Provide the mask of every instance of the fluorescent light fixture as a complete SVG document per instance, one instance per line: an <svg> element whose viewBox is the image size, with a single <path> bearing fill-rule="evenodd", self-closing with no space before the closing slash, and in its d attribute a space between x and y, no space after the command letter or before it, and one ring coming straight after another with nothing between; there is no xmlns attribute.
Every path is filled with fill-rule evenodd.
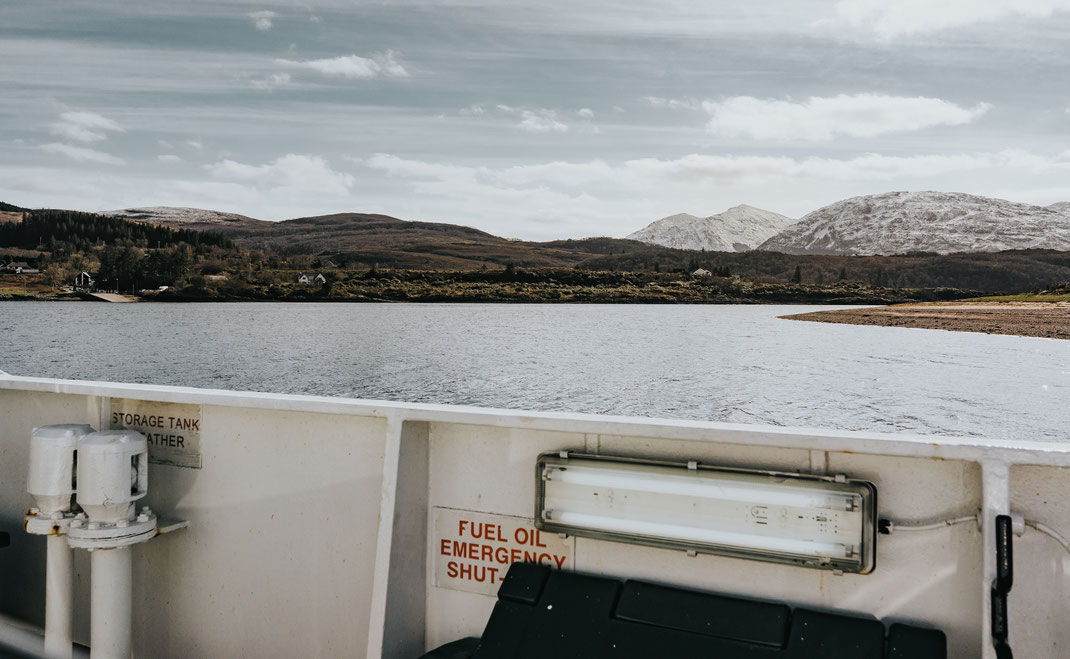
<svg viewBox="0 0 1070 659"><path fill-rule="evenodd" d="M678 463L566 453L550 453L540 456L536 469L536 526L543 530L601 539L860 573L872 572L875 563L876 489L870 482L835 477L716 467L692 463Z"/></svg>

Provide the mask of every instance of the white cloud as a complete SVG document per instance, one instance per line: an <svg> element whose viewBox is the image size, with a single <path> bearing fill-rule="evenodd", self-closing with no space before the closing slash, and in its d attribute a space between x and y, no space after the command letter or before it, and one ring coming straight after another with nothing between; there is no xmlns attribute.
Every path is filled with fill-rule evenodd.
<svg viewBox="0 0 1070 659"><path fill-rule="evenodd" d="M113 165L121 165L126 164L124 160L115 156L97 150L60 143L48 143L40 146L40 149L48 153L58 154L63 155L77 162L88 162Z"/></svg>
<svg viewBox="0 0 1070 659"><path fill-rule="evenodd" d="M460 115L465 116L481 116L486 113L486 109L482 105L474 104L466 108L462 108L459 112Z"/></svg>
<svg viewBox="0 0 1070 659"><path fill-rule="evenodd" d="M718 101L706 101L701 105L711 116L706 129L719 136L729 138L820 141L833 139L838 136L871 137L888 133L918 130L936 125L958 125L970 123L987 112L990 106L983 102L969 109L941 99L922 97L900 97L877 94L840 95L832 97L811 97L801 102L740 96Z"/></svg>
<svg viewBox="0 0 1070 659"><path fill-rule="evenodd" d="M346 195L354 182L354 177L349 174L334 171L323 157L294 154L288 154L262 165L250 165L227 159L205 167L214 178L224 180L250 184L263 189L290 189L305 194L318 192L335 195Z"/></svg>
<svg viewBox="0 0 1070 659"><path fill-rule="evenodd" d="M109 132L124 132L123 128L114 121L96 113L80 111L61 112L60 120L50 125L50 132L61 137L85 143L90 143L107 139Z"/></svg>
<svg viewBox="0 0 1070 659"><path fill-rule="evenodd" d="M654 107L675 110L698 110L700 106L699 100L691 98L678 99L648 96L643 98L648 104Z"/></svg>
<svg viewBox="0 0 1070 659"><path fill-rule="evenodd" d="M290 73L275 73L261 79L253 79L249 82L255 89L270 90L280 87L289 86L292 80Z"/></svg>
<svg viewBox="0 0 1070 659"><path fill-rule="evenodd" d="M521 114L521 121L518 126L522 130L527 132L538 133L558 132L562 133L568 131L568 126L557 119L557 112L549 110L524 110Z"/></svg>
<svg viewBox="0 0 1070 659"><path fill-rule="evenodd" d="M582 108L577 110L576 114L580 117L586 119L592 119L594 116L594 112L589 108Z"/></svg>
<svg viewBox="0 0 1070 659"><path fill-rule="evenodd" d="M384 52L374 54L370 57L363 57L356 55L352 55L321 59L302 61L298 61L281 59L276 61L284 65L312 69L326 76L339 77L350 79L368 79L382 77L408 77L409 73L401 63L397 61L395 52L389 50Z"/></svg>
<svg viewBox="0 0 1070 659"><path fill-rule="evenodd" d="M185 140L185 144L190 147L199 152L203 151L204 147L202 141L198 139Z"/></svg>
<svg viewBox="0 0 1070 659"><path fill-rule="evenodd" d="M836 4L836 17L818 23L839 27L859 28L872 32L884 40L1015 17L1044 18L1061 11L1070 11L1070 0L942 0L936 3L929 0L842 0Z"/></svg>
<svg viewBox="0 0 1070 659"><path fill-rule="evenodd" d="M256 29L260 31L268 31L272 29L273 25L273 19L279 16L275 11L258 11L247 14Z"/></svg>
<svg viewBox="0 0 1070 659"><path fill-rule="evenodd" d="M802 180L839 181L887 181L895 179L925 179L953 173L968 173L987 169L1020 171L1029 174L1047 174L1070 171L1070 152L1047 156L1016 150L943 155L890 156L881 154L867 154L845 159L814 157L711 155L693 154L670 160L651 158L628 160L614 165L601 160L574 163L559 161L530 165L494 168L434 163L380 154L355 162L390 175L420 181L418 191L445 193L455 186L451 193L463 196L471 194L471 187L510 190L556 189L588 192L600 189L664 196L667 185L697 190L701 188Z"/></svg>
<svg viewBox="0 0 1070 659"><path fill-rule="evenodd" d="M529 109L500 104L495 107L503 113L521 117L517 127L521 130L532 133L547 133L554 132L563 133L568 131L568 125L560 121L555 110L544 108Z"/></svg>
<svg viewBox="0 0 1070 659"><path fill-rule="evenodd" d="M162 154L157 156L160 162L182 162L183 160L182 158L176 155L172 154Z"/></svg>

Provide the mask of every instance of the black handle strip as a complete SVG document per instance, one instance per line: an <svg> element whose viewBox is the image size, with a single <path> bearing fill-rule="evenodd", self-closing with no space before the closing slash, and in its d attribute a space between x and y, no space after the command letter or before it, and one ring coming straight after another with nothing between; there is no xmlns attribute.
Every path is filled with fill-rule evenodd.
<svg viewBox="0 0 1070 659"><path fill-rule="evenodd" d="M1013 559L1012 536L1012 521L1010 516L1000 514L996 519L996 549L997 555L995 589L1004 594L1009 593L1013 584Z"/></svg>
<svg viewBox="0 0 1070 659"><path fill-rule="evenodd" d="M991 596L991 632L997 659L1013 659L1013 654L1008 642L1009 632L1009 621L1007 605L1007 596L1013 586L1013 573L1012 518L1007 515L1000 515L995 518L996 561L996 575L992 585Z"/></svg>

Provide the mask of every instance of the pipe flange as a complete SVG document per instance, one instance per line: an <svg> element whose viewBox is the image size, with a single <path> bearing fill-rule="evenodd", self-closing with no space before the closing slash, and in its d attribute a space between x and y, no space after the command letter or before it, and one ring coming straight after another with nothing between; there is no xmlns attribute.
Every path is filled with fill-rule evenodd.
<svg viewBox="0 0 1070 659"><path fill-rule="evenodd" d="M69 545L73 548L87 549L91 551L98 549L109 549L129 546L147 541L157 534L157 518L152 512L143 512L133 520L128 521L124 520L114 523L104 523L75 519L70 525L67 533Z"/></svg>
<svg viewBox="0 0 1070 659"><path fill-rule="evenodd" d="M41 513L37 508L31 508L25 518L24 527L26 532L36 535L66 535L70 524L79 516L70 512ZM85 514L79 514L83 519Z"/></svg>

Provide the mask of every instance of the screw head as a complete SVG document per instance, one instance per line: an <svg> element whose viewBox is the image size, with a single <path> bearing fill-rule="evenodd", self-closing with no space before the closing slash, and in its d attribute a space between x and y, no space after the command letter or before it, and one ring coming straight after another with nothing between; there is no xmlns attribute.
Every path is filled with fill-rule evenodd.
<svg viewBox="0 0 1070 659"><path fill-rule="evenodd" d="M143 523L148 522L150 518L149 515L143 513L143 514L139 515L137 519L138 523Z"/></svg>

